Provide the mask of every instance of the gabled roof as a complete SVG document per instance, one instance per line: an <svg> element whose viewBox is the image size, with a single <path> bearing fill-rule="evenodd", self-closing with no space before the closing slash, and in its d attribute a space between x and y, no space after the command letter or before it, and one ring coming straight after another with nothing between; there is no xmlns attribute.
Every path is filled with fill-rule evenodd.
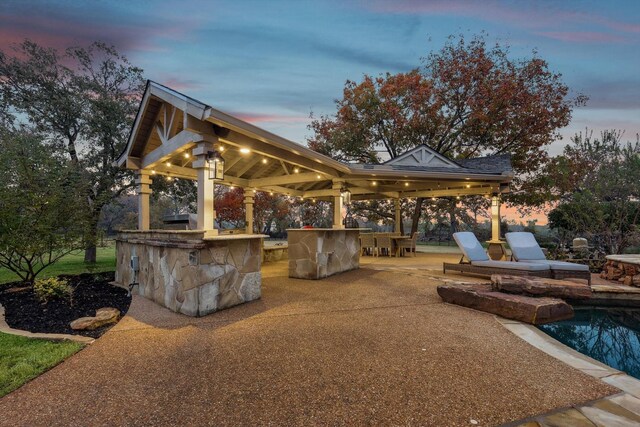
<svg viewBox="0 0 640 427"><path fill-rule="evenodd" d="M197 174L192 165L191 151L199 141L207 141L220 151L225 161L225 178L217 184L238 186L308 198L329 198L335 194L336 189L346 184L356 199L399 197L432 197L469 194L485 194L503 190L513 176L508 155L453 161L425 145L421 145L394 159L378 165L345 164L216 109L209 105L155 82L149 81L131 132L127 146L117 163L135 170L145 169L154 174L196 180Z"/></svg>
<svg viewBox="0 0 640 427"><path fill-rule="evenodd" d="M457 168L461 167L457 163L424 144L422 144L410 150L399 156L385 162L383 164L404 167L428 167L451 168Z"/></svg>

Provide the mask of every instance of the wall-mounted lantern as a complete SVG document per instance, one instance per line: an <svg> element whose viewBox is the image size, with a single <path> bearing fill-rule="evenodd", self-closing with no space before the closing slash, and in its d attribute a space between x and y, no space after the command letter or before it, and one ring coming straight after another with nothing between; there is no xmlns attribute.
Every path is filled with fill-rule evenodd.
<svg viewBox="0 0 640 427"><path fill-rule="evenodd" d="M219 152L214 150L207 153L207 159L209 171L209 179L214 180L224 180L224 170L225 162Z"/></svg>
<svg viewBox="0 0 640 427"><path fill-rule="evenodd" d="M342 187L340 191L343 202L343 204L349 205L351 202L351 192L346 187Z"/></svg>

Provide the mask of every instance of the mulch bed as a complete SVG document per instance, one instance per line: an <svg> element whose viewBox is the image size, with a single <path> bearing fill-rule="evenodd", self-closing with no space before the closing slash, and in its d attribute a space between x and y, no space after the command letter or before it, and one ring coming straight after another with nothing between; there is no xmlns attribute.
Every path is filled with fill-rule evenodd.
<svg viewBox="0 0 640 427"><path fill-rule="evenodd" d="M128 310L131 300L126 290L109 284L114 278L114 272L83 274L75 276L63 275L58 277L67 279L70 285L74 288L72 304L64 300L54 300L43 305L36 297L31 287L26 287L20 282L2 285L0 289L0 303L5 309L5 320L10 327L32 332L49 333L60 333L82 335L97 338L106 332L113 324L91 331L87 330L77 331L71 329L69 323L77 318L95 315L96 310L103 307L115 307L121 311L123 317Z"/></svg>

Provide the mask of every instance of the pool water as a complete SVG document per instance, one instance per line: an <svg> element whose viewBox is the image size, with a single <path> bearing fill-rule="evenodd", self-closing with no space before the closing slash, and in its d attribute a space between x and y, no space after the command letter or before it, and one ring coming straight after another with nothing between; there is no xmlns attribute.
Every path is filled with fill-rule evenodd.
<svg viewBox="0 0 640 427"><path fill-rule="evenodd" d="M538 326L541 330L566 345L607 365L640 379L640 309L618 308L592 308L586 309L576 308L574 319Z"/></svg>

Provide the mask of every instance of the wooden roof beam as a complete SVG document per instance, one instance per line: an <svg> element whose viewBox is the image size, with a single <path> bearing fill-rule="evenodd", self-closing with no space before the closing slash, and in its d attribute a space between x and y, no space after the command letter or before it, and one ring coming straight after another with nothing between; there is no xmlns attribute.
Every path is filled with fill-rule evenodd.
<svg viewBox="0 0 640 427"><path fill-rule="evenodd" d="M318 173L295 173L293 174L273 177L257 178L249 181L251 186L285 185L290 184L295 184L315 182L321 182L319 181L330 179Z"/></svg>
<svg viewBox="0 0 640 427"><path fill-rule="evenodd" d="M268 156L274 158L284 160L299 167L322 173L334 177L341 175L337 170L327 165L315 161L311 159L284 149L277 147L256 139L247 136L235 131L231 130L225 138L220 138L221 142L234 146L250 149L252 152Z"/></svg>
<svg viewBox="0 0 640 427"><path fill-rule="evenodd" d="M147 169L152 168L158 164L165 162L173 156L181 153L189 149L199 141L203 141L216 142L216 137L211 135L204 135L188 131L182 131L163 144L140 159L141 169Z"/></svg>

